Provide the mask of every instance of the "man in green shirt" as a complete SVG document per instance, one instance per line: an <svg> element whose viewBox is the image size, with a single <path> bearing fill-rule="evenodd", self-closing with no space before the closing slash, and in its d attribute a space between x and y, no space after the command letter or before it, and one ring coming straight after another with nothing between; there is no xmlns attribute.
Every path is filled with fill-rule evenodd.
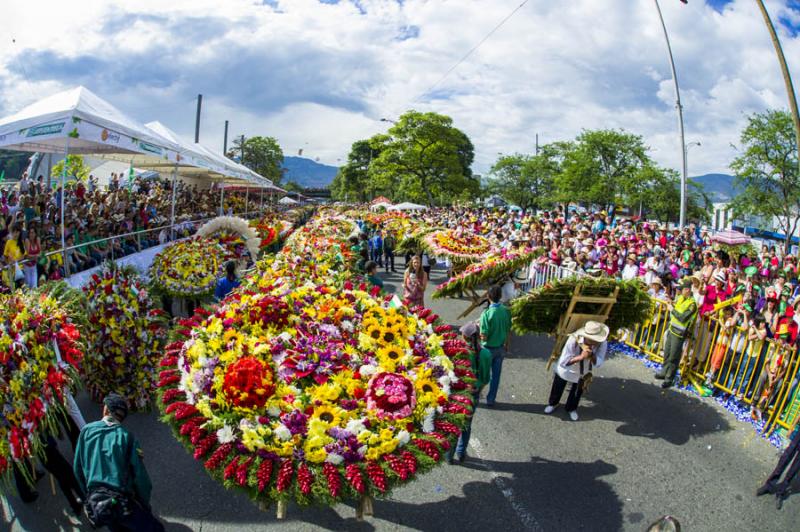
<svg viewBox="0 0 800 532"><path fill-rule="evenodd" d="M111 531L144 531L161 532L165 529L152 513L149 504L152 486L141 457L142 452L135 438L121 423L127 417L128 409L126 399L112 392L104 400L103 419L88 424L81 430L76 447L73 468L80 487L87 494L86 503L88 516L100 525L107 525ZM106 515L107 521L101 519L101 512Z"/></svg>
<svg viewBox="0 0 800 532"><path fill-rule="evenodd" d="M480 333L482 345L492 353L491 377L486 401L487 407L493 407L497 395L504 356L507 351L510 337L511 321L511 312L500 302L502 295L502 288L498 285L493 285L487 293L491 304L482 314L480 320Z"/></svg>

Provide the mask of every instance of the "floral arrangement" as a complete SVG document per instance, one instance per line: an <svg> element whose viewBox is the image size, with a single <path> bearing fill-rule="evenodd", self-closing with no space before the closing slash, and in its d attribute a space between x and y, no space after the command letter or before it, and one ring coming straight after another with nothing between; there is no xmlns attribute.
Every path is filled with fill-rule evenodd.
<svg viewBox="0 0 800 532"><path fill-rule="evenodd" d="M519 334L555 334L561 316L568 308L576 286L580 284L582 295L608 297L618 287L617 301L613 306L606 322L613 334L620 329L632 329L638 324L648 321L652 315L654 306L645 286L640 280L620 281L611 278L569 277L564 279L553 281L513 301L511 305L512 315L512 328ZM595 313L597 305L581 303L574 307L574 313Z"/></svg>
<svg viewBox="0 0 800 532"><path fill-rule="evenodd" d="M454 261L477 261L486 258L492 250L489 240L482 236L469 232L460 232L449 229L445 229L432 232L424 237L424 242L427 246L431 254L438 257L449 257Z"/></svg>
<svg viewBox="0 0 800 532"><path fill-rule="evenodd" d="M258 220L254 220L250 222L251 226L255 229L260 239L261 239L259 244L262 252L280 240L285 239L290 233L293 227L291 222L279 218L276 213L268 212Z"/></svg>
<svg viewBox="0 0 800 532"><path fill-rule="evenodd" d="M53 297L40 294L16 292L10 295L0 296L0 406L3 414L0 418L0 475L6 473L14 461L21 462L43 453L42 435L57 431L58 417L65 415L64 404L67 392L78 385L78 371L83 355L82 341L79 330L70 320L60 303ZM25 475L29 468L20 468Z"/></svg>
<svg viewBox="0 0 800 532"><path fill-rule="evenodd" d="M300 249L299 255L288 252L258 263L255 274L212 313L202 310L180 324L182 340L168 346L159 382L164 417L205 468L227 487L244 489L253 499L294 500L301 504L328 504L362 495L380 496L440 462L472 413L472 376L466 344L447 326L436 325L437 317L427 309L408 309L351 282L348 274L326 249L303 247L318 242L316 235L299 230L287 250ZM308 224L342 246L346 244L331 235L342 235L338 218L320 216Z"/></svg>
<svg viewBox="0 0 800 532"><path fill-rule="evenodd" d="M129 405L136 409L145 410L149 408L154 390L158 364L166 343L168 324L164 312L157 308L146 287L132 269L116 268L112 263L106 265L97 273L93 274L89 282L84 288L88 302L87 354L84 359L85 384L93 399L98 402L110 392L116 392L127 398Z"/></svg>
<svg viewBox="0 0 800 532"><path fill-rule="evenodd" d="M415 226L413 225L400 235L398 239L399 241L396 253L400 254L405 253L418 253L426 246L425 239L428 235L441 229L426 224L420 223Z"/></svg>
<svg viewBox="0 0 800 532"><path fill-rule="evenodd" d="M225 260L238 260L243 259L246 251L253 260L257 259L260 247L260 240L255 230L250 226L248 221L239 217L227 216L220 216L206 223L197 231L196 236L211 239L216 239L227 250Z"/></svg>
<svg viewBox="0 0 800 532"><path fill-rule="evenodd" d="M203 297L211 295L215 288L217 280L222 274L225 252L218 242L196 237L171 243L155 257L150 270L150 277L156 290L167 294L173 297Z"/></svg>
<svg viewBox="0 0 800 532"><path fill-rule="evenodd" d="M503 249L492 253L483 261L474 263L467 266L464 271L452 277L437 287L433 294L434 298L448 297L483 284L495 282L503 278L511 275L518 270L526 266L543 253L542 249L523 248L519 249Z"/></svg>

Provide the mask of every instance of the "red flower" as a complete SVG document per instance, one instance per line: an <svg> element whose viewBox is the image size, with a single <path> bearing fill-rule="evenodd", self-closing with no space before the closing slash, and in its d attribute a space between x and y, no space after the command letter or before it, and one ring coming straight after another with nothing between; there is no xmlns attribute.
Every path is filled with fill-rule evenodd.
<svg viewBox="0 0 800 532"><path fill-rule="evenodd" d="M261 408L276 390L273 383L274 375L272 369L254 357L243 357L228 367L224 378L223 391L228 399L236 406L247 408Z"/></svg>

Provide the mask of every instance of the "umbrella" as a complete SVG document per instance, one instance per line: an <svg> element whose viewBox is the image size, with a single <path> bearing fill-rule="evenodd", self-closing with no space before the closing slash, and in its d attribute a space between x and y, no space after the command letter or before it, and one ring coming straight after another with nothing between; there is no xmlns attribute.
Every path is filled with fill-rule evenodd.
<svg viewBox="0 0 800 532"><path fill-rule="evenodd" d="M714 242L735 246L750 243L751 239L750 237L740 232L731 230L725 230L715 234L710 238Z"/></svg>

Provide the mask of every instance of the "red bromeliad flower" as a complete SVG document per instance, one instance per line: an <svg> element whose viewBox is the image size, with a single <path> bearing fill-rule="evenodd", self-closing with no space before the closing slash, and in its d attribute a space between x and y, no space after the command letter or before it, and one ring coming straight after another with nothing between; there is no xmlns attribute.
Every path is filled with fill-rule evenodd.
<svg viewBox="0 0 800 532"><path fill-rule="evenodd" d="M254 357L243 357L228 367L224 379L223 390L226 396L235 406L245 408L261 408L275 391L274 374L270 367Z"/></svg>

